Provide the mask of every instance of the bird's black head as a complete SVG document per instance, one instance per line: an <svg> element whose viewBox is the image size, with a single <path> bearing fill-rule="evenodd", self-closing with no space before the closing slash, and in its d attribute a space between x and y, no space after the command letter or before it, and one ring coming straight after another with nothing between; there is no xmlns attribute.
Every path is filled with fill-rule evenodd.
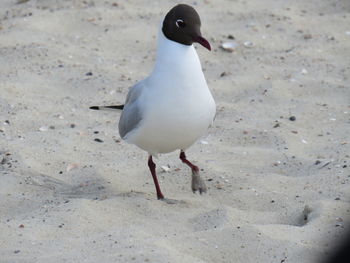
<svg viewBox="0 0 350 263"><path fill-rule="evenodd" d="M186 45L190 45L196 42L200 44L209 50L211 50L210 44L201 34L200 28L201 24L200 18L198 14L194 8L188 5L183 4L179 4L174 7L169 11L165 17L163 24L162 30L165 36L170 40Z"/></svg>

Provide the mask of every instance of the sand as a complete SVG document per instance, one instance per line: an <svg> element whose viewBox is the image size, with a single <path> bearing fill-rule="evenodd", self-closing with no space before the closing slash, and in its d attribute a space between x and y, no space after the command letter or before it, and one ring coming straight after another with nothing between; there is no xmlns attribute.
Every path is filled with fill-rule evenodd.
<svg viewBox="0 0 350 263"><path fill-rule="evenodd" d="M217 104L217 117L208 134L187 151L188 158L201 168L209 191L206 195L193 194L190 189L190 170L178 160L178 153L162 155L156 160L160 182L164 195L179 202L172 205L156 200L155 191L147 165L147 153L122 141L116 129L120 113L89 111L88 106L123 103L129 87L149 74L154 64L158 26L164 15L176 1L129 1L95 0L78 1L32 0L22 3L12 0L2 0L0 7L0 262L246 262L319 262L327 257L348 231L350 218L349 166L350 38L350 2L346 0L330 1L271 0L229 1L186 1L197 9L202 19L202 34L212 43L212 52L197 46L207 80ZM238 45L232 53L219 47L227 41ZM160 166L170 167L167 173Z"/></svg>

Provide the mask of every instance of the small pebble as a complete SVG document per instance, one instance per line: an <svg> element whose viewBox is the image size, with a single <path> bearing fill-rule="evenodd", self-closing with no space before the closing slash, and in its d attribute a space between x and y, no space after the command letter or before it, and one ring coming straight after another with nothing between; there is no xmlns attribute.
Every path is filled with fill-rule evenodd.
<svg viewBox="0 0 350 263"><path fill-rule="evenodd" d="M223 77L228 75L228 73L226 72L222 72L220 75L220 77Z"/></svg>
<svg viewBox="0 0 350 263"><path fill-rule="evenodd" d="M308 72L305 68L301 70L301 74L305 75L309 73Z"/></svg>
<svg viewBox="0 0 350 263"><path fill-rule="evenodd" d="M235 42L225 42L221 44L221 48L225 50L225 51L232 52L239 46L239 44Z"/></svg>
<svg viewBox="0 0 350 263"><path fill-rule="evenodd" d="M39 128L39 131L44 132L48 130L49 128L47 126L43 126Z"/></svg>
<svg viewBox="0 0 350 263"><path fill-rule="evenodd" d="M170 167L168 166L161 166L161 169L165 172L169 172L170 171Z"/></svg>
<svg viewBox="0 0 350 263"><path fill-rule="evenodd" d="M246 41L242 44L247 48L251 48L255 46L253 42L249 41Z"/></svg>

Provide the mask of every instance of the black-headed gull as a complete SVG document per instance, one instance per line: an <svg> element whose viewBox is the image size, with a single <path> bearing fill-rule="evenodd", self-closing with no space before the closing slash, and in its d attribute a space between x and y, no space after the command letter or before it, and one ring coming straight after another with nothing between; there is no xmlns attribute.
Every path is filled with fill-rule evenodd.
<svg viewBox="0 0 350 263"><path fill-rule="evenodd" d="M134 85L129 91L124 105L110 106L94 106L89 108L97 110L102 109L121 109L122 113L119 122L119 132L122 139L139 147L149 153L148 163L155 185L158 199L164 199L156 174L156 166L151 157L159 154L172 152L180 149L180 160L192 169L192 182L191 186L193 191L206 192L206 186L199 174L199 168L186 159L185 151L201 137L206 133L208 128L212 123L215 116L216 108L214 100L206 82L196 50L192 44L196 42L211 51L210 43L202 36L200 31L201 23L199 15L193 7L183 4L179 4L172 8L164 18L158 38L157 56L154 69L150 76Z"/></svg>

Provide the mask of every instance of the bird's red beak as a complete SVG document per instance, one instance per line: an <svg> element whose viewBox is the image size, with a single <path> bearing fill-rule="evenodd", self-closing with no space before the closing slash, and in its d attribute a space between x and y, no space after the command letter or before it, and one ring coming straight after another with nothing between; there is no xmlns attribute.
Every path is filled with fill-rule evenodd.
<svg viewBox="0 0 350 263"><path fill-rule="evenodd" d="M209 43L206 39L201 36L197 36L194 38L194 42L196 42L200 44L204 47L208 49L210 51L211 51L211 47Z"/></svg>

